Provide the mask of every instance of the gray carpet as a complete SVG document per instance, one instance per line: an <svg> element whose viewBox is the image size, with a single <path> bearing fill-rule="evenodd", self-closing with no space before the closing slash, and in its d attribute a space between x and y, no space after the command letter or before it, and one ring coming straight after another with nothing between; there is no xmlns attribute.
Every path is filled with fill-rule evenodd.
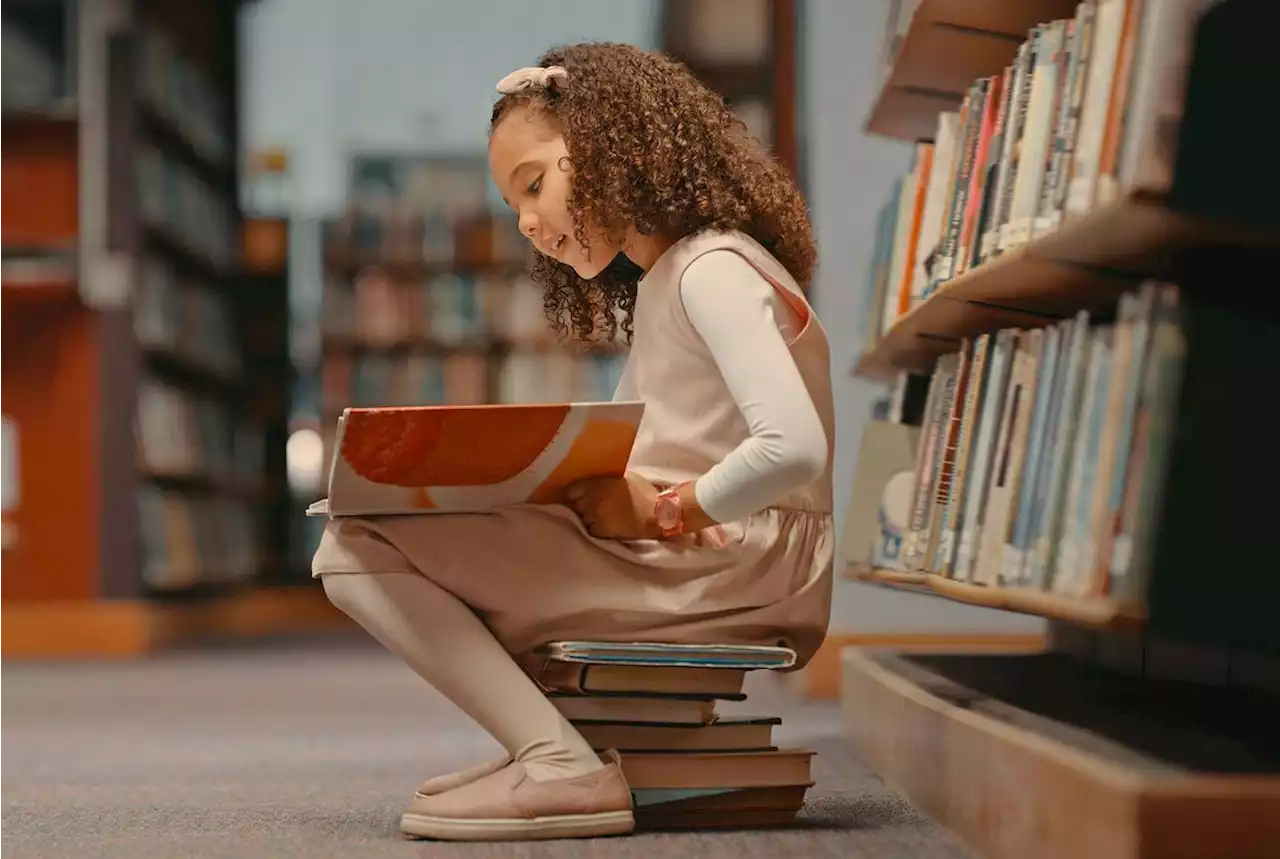
<svg viewBox="0 0 1280 859"><path fill-rule="evenodd" d="M919 815L856 761L842 741L835 706L793 702L769 676L752 677L749 702L725 708L782 715L781 742L816 748L816 783L799 825L786 830L642 835L612 839L516 844L447 844L403 840L397 832L398 814L420 779L496 754L498 749L479 729L390 656L362 642L325 640L178 653L146 661L123 663L6 663L3 670L3 856L25 859L104 857L123 859L434 857L768 857L938 859L968 855L953 840Z"/></svg>

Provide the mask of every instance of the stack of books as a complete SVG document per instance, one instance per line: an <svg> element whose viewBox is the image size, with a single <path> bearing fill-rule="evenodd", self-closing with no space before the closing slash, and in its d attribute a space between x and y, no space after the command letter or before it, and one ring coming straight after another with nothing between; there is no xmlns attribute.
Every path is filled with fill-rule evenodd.
<svg viewBox="0 0 1280 859"><path fill-rule="evenodd" d="M745 702L744 681L747 671L784 669L795 663L794 651L778 647L568 641L551 643L540 649L532 673L560 711L598 752L617 751L634 798L637 829L738 828L788 824L795 819L811 783L812 750L775 746L772 730L782 722L778 716L721 715L717 711L718 701Z"/></svg>

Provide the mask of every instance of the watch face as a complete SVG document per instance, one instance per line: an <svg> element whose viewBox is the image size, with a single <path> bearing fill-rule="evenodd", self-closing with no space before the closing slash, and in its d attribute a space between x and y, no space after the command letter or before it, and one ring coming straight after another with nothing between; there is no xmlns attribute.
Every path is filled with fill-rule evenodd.
<svg viewBox="0 0 1280 859"><path fill-rule="evenodd" d="M659 527L666 529L673 527L679 522L680 514L680 508L678 499L666 494L659 496L656 513Z"/></svg>

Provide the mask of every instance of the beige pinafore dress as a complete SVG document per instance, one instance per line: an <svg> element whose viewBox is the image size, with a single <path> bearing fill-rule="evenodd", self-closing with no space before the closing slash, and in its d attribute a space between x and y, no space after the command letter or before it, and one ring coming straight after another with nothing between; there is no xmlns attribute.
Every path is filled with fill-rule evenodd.
<svg viewBox="0 0 1280 859"><path fill-rule="evenodd" d="M791 276L771 254L744 233L703 232L679 241L663 254L638 285L632 346L615 399L645 401L646 409L629 467L658 484L672 484L698 478L748 437L748 429L709 352L685 314L679 291L680 278L691 261L712 250L728 249L738 253L770 281L801 319L790 348L827 433L827 468L814 484L744 519L672 539L621 541L592 538L571 509L556 505L519 505L490 512L335 519L328 522L313 560L313 576L396 571L424 575L471 607L511 654L522 658L541 643L574 639L692 643L781 644L797 651L797 669L807 663L825 637L831 605L834 537L831 474L834 428L827 335Z"/></svg>

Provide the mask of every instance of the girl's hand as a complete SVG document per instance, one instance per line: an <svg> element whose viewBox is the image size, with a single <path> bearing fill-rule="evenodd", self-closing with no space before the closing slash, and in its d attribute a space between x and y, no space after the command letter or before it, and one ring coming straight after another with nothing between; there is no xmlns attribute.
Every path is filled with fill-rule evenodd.
<svg viewBox="0 0 1280 859"><path fill-rule="evenodd" d="M571 484L566 491L568 506L578 514L590 534L601 539L637 539L661 537L654 511L659 490L646 480L631 472L620 478L591 478Z"/></svg>

